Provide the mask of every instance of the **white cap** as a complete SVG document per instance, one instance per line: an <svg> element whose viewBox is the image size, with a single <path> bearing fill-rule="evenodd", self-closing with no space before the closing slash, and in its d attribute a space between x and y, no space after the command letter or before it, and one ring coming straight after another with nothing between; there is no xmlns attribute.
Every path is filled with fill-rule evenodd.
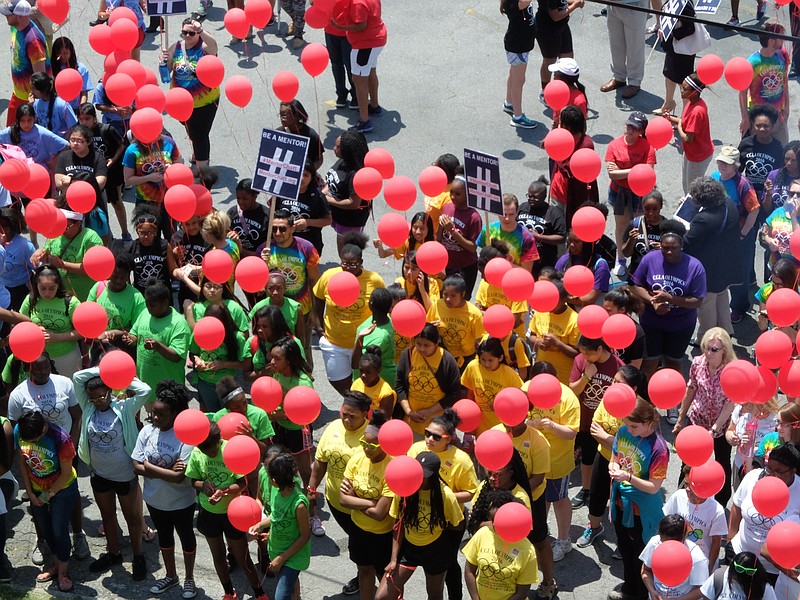
<svg viewBox="0 0 800 600"><path fill-rule="evenodd" d="M31 13L31 4L26 0L19 0L13 1L0 5L0 14L7 16L15 15L18 16L29 16Z"/></svg>
<svg viewBox="0 0 800 600"><path fill-rule="evenodd" d="M572 58L559 58L556 62L548 66L548 70L553 73L558 72L568 76L578 76L580 72L577 62Z"/></svg>

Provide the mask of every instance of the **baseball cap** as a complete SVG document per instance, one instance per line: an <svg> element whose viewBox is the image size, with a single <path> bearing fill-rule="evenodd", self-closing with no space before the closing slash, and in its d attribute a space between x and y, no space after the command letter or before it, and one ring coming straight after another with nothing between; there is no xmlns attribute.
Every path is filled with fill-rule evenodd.
<svg viewBox="0 0 800 600"><path fill-rule="evenodd" d="M26 0L13 0L10 2L6 2L0 5L0 14L7 16L15 15L20 16L29 16L31 13L31 4Z"/></svg>
<svg viewBox="0 0 800 600"><path fill-rule="evenodd" d="M737 148L732 146L721 146L719 153L715 158L716 161L720 161L732 165L738 164L740 159L740 154Z"/></svg>
<svg viewBox="0 0 800 600"><path fill-rule="evenodd" d="M640 111L633 111L629 116L626 122L626 125L629 125L637 129L642 130L646 129L648 124L648 120L644 113Z"/></svg>
<svg viewBox="0 0 800 600"><path fill-rule="evenodd" d="M577 62L572 58L559 58L556 62L548 66L548 70L553 73L558 72L568 76L578 76L580 72Z"/></svg>
<svg viewBox="0 0 800 600"><path fill-rule="evenodd" d="M438 474L441 466L441 462L438 456L432 452L423 452L417 455L417 460L421 465L423 469L423 475L426 479L431 477L436 474Z"/></svg>

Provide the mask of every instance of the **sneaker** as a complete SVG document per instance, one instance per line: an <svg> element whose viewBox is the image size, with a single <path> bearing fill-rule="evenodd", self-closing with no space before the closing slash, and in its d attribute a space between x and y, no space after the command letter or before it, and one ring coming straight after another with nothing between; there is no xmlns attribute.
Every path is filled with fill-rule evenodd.
<svg viewBox="0 0 800 600"><path fill-rule="evenodd" d="M196 597L197 592L195 584L193 580L188 579L184 581L182 595L183 598L188 600Z"/></svg>
<svg viewBox="0 0 800 600"><path fill-rule="evenodd" d="M572 551L572 543L570 539L562 540L558 539L553 542L553 561L558 562L562 560L568 552Z"/></svg>
<svg viewBox="0 0 800 600"><path fill-rule="evenodd" d="M347 96L343 97L337 97L335 104L336 109L337 108L346 108L350 105L349 104Z"/></svg>
<svg viewBox="0 0 800 600"><path fill-rule="evenodd" d="M767 5L766 1L760 1L758 2L757 3L757 12L756 14L757 20L760 20L765 16Z"/></svg>
<svg viewBox="0 0 800 600"><path fill-rule="evenodd" d="M381 115L383 112L383 108L379 105L374 107L370 104L368 107L368 114L373 115Z"/></svg>
<svg viewBox="0 0 800 600"><path fill-rule="evenodd" d="M745 314L740 311L736 310L732 310L731 313L731 322L735 324L740 323L743 319Z"/></svg>
<svg viewBox="0 0 800 600"><path fill-rule="evenodd" d="M43 566L45 562L45 556L49 556L50 552L49 548L44 540L39 540L34 546L32 550L31 557L31 561L34 565L39 566Z"/></svg>
<svg viewBox="0 0 800 600"><path fill-rule="evenodd" d="M366 121L360 121L354 126L349 129L356 131L363 133L368 133L373 131L373 125L370 119Z"/></svg>
<svg viewBox="0 0 800 600"><path fill-rule="evenodd" d="M352 97L349 104L349 108L352 110L359 110L358 102L354 92L352 93L354 94Z"/></svg>
<svg viewBox="0 0 800 600"><path fill-rule="evenodd" d="M342 589L342 593L345 595L353 595L358 594L360 589L358 577L354 577L345 584Z"/></svg>
<svg viewBox="0 0 800 600"><path fill-rule="evenodd" d="M572 499L571 503L573 510L578 509L588 504L590 493L588 489L582 488Z"/></svg>
<svg viewBox="0 0 800 600"><path fill-rule="evenodd" d="M607 7L606 9L605 7L600 10L600 14L603 16L607 16Z"/></svg>
<svg viewBox="0 0 800 600"><path fill-rule="evenodd" d="M666 419L667 423L674 426L678 420L680 410L678 406L668 409L667 410Z"/></svg>
<svg viewBox="0 0 800 600"><path fill-rule="evenodd" d="M545 99L544 93L545 92L541 91L538 96L538 100L543 104L547 107L547 103Z"/></svg>
<svg viewBox="0 0 800 600"><path fill-rule="evenodd" d="M134 555L132 562L132 579L135 581L142 581L146 578L147 574L147 569L146 560L144 555Z"/></svg>
<svg viewBox="0 0 800 600"><path fill-rule="evenodd" d="M324 527L319 517L315 515L310 520L310 528L313 535L319 537L323 537L326 532Z"/></svg>
<svg viewBox="0 0 800 600"><path fill-rule="evenodd" d="M731 17L726 23L727 26L738 26L740 23L739 19L735 17Z"/></svg>
<svg viewBox="0 0 800 600"><path fill-rule="evenodd" d="M582 535L578 540L576 544L577 548L585 548L589 546L598 538L603 535L604 531L602 524L598 528L593 528L590 526L585 529Z"/></svg>
<svg viewBox="0 0 800 600"><path fill-rule="evenodd" d="M612 559L618 560L622 560L622 557L619 548L616 548L612 554Z"/></svg>
<svg viewBox="0 0 800 600"><path fill-rule="evenodd" d="M227 594L229 593L225 593L222 598L222 600L238 600L238 595L234 589L233 593Z"/></svg>
<svg viewBox="0 0 800 600"><path fill-rule="evenodd" d="M302 36L296 36L293 41L293 49L297 50L298 49L302 49L305 44L305 42Z"/></svg>
<svg viewBox="0 0 800 600"><path fill-rule="evenodd" d="M206 12L209 8L213 7L213 0L200 0L200 6L202 11Z"/></svg>
<svg viewBox="0 0 800 600"><path fill-rule="evenodd" d="M102 553L99 558L91 563L88 568L91 573L103 573L111 569L113 566L121 564L123 561L123 557L121 553L115 555L110 553Z"/></svg>
<svg viewBox="0 0 800 600"><path fill-rule="evenodd" d="M511 116L513 116L513 106L512 104L505 101L503 103L503 112Z"/></svg>
<svg viewBox="0 0 800 600"><path fill-rule="evenodd" d="M543 582L538 586L537 591L537 598L547 600L551 600L558 592L558 587L556 582L554 579L549 583Z"/></svg>
<svg viewBox="0 0 800 600"><path fill-rule="evenodd" d="M73 535L73 544L72 551L75 558L80 559L88 558L91 554L85 534L83 532Z"/></svg>
<svg viewBox="0 0 800 600"><path fill-rule="evenodd" d="M618 259L612 273L616 276L620 278L625 277L627 273L627 264L626 260L622 259Z"/></svg>
<svg viewBox="0 0 800 600"><path fill-rule="evenodd" d="M149 591L152 594L159 595L171 588L179 585L179 580L176 575L176 577L165 577L156 581Z"/></svg>
<svg viewBox="0 0 800 600"><path fill-rule="evenodd" d="M518 117L516 116L512 116L510 123L511 126L518 128L529 129L534 129L538 124L523 114Z"/></svg>
<svg viewBox="0 0 800 600"><path fill-rule="evenodd" d="M625 593L620 590L614 590L609 592L607 596L607 600L635 600L636 596Z"/></svg>

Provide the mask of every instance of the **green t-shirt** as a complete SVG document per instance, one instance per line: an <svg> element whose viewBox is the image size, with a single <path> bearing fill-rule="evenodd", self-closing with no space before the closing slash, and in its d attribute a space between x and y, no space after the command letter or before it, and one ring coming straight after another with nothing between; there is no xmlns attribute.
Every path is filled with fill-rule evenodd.
<svg viewBox="0 0 800 600"><path fill-rule="evenodd" d="M236 336L238 350L236 356L232 357L228 356L228 352L224 343L214 350L209 351L200 348L195 341L193 334L190 347L190 352L200 358L207 364L215 360L233 360L241 362L251 357L250 347L246 339L242 333L237 331ZM195 375L198 379L214 384L218 383L225 376L236 376L236 369L225 368L217 370L196 370Z"/></svg>
<svg viewBox="0 0 800 600"><path fill-rule="evenodd" d="M259 469L259 477L258 481L259 491L259 498L261 501L263 506L264 512L267 516L271 516L271 507L270 503L271 499L271 495L276 488L272 485L267 471L262 465ZM303 483L301 478L296 475L294 479L296 489L302 493ZM0 420L0 425L3 423Z"/></svg>
<svg viewBox="0 0 800 600"><path fill-rule="evenodd" d="M27 378L28 373L24 370L21 362L20 362L18 371L15 379L13 376L12 369L15 359L14 354L12 353L8 355L8 356L2 371L1 379L6 386L6 390L12 390Z"/></svg>
<svg viewBox="0 0 800 600"><path fill-rule="evenodd" d="M272 486L270 502L271 511L270 515L271 521L268 549L270 557L275 557L285 551L299 538L300 532L296 514L297 505L304 504L307 508L309 504L308 498L295 486L288 495L284 496ZM300 571L308 569L310 562L310 552L311 546L310 540L284 563L287 567Z"/></svg>
<svg viewBox="0 0 800 600"><path fill-rule="evenodd" d="M27 316L37 325L42 326L53 333L66 333L74 330L72 319L75 310L81 302L74 296L68 296L67 298L39 299L32 310L29 294L24 299L19 312ZM64 342L50 342L46 344L46 349L51 358L63 357L73 351L77 346L77 341L66 341Z"/></svg>
<svg viewBox="0 0 800 600"><path fill-rule="evenodd" d="M220 446L216 456L211 457L202 452L199 448L194 448L190 454L185 473L186 476L194 480L209 481L217 488L226 488L238 481L241 477L228 469L223 460L223 451L226 444L226 440L221 440ZM216 514L226 514L228 506L235 495L226 495L215 505L210 504L208 496L201 491L198 495L200 506L209 512Z"/></svg>
<svg viewBox="0 0 800 600"><path fill-rule="evenodd" d="M308 374L302 373L297 377L287 377L279 373L275 373L271 376L276 379L281 386L284 396L291 389L298 386L314 387L314 382ZM292 430L299 430L304 427L287 420L279 421L279 424L283 427Z"/></svg>
<svg viewBox="0 0 800 600"><path fill-rule="evenodd" d="M224 299L223 301L239 331L245 333L249 331L250 327L250 321L245 311L239 303L231 299ZM211 304L207 301L193 303L192 312L196 322L205 315L207 308Z"/></svg>
<svg viewBox="0 0 800 600"><path fill-rule="evenodd" d="M166 379L172 379L181 383L185 383L185 362L191 337L191 331L185 319L170 307L169 315L159 318L153 317L147 309L141 313L135 322L131 330L131 334L137 336L137 374L138 378L152 387L151 398L153 400L155 388L159 382ZM145 349L144 343L146 338L152 338L162 343L176 352L182 358L177 362L170 361L154 350Z"/></svg>
<svg viewBox="0 0 800 600"><path fill-rule="evenodd" d="M81 264L86 251L91 247L103 245L100 236L92 230L85 227L71 240L63 235L57 238L49 239L45 244L44 249L52 255L58 256L65 262ZM72 293L81 301L85 301L94 282L88 275L67 273L64 269L59 269L68 293Z"/></svg>
<svg viewBox="0 0 800 600"><path fill-rule="evenodd" d="M86 301L96 302L104 308L108 316L108 330L120 330L129 331L140 314L146 309L144 296L129 283L122 292L112 292L104 281L102 292L98 295L99 281L91 287Z"/></svg>
<svg viewBox="0 0 800 600"><path fill-rule="evenodd" d="M259 440L265 440L274 436L275 434L272 424L266 412L262 409L253 405L248 404L246 408L246 412L245 416L254 431L255 437ZM230 412L227 408L223 408L212 415L212 420L215 422L219 421L222 417Z"/></svg>
<svg viewBox="0 0 800 600"><path fill-rule="evenodd" d="M252 356L253 360L253 371L259 371L264 369L269 361L269 351L273 345L271 344L260 342L256 336L252 336L248 342L248 347L251 348L256 347L256 349ZM294 338L295 342L299 347L302 358L306 361L306 353L302 344L299 339Z"/></svg>
<svg viewBox="0 0 800 600"><path fill-rule="evenodd" d="M286 321L289 328L294 335L296 332L296 327L301 306L300 303L290 298L285 297L283 305L280 307L280 311ZM271 304L270 298L265 298L257 303L249 312L249 317L251 321L255 318L256 313L263 307L272 305Z"/></svg>
<svg viewBox="0 0 800 600"><path fill-rule="evenodd" d="M394 329L390 319L386 324L378 326L362 340L362 352L367 346L374 345L378 346L381 350L382 365L381 368L381 377L393 387L396 377L396 363L394 362L395 350ZM368 327L372 324L372 316L357 327L357 334ZM358 371L354 370L353 376L354 380L358 378Z"/></svg>

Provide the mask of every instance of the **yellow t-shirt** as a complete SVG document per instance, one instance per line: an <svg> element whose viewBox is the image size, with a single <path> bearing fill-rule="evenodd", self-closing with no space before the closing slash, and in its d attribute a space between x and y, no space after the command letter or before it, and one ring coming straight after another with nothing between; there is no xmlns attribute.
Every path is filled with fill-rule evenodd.
<svg viewBox="0 0 800 600"><path fill-rule="evenodd" d="M395 328L394 334L394 338L396 349L394 359L395 364L397 364L403 351L407 349L412 343L412 338L405 337L398 333Z"/></svg>
<svg viewBox="0 0 800 600"><path fill-rule="evenodd" d="M469 563L478 567L476 579L479 597L483 600L508 600L516 591L517 585L531 585L538 582L538 567L535 551L530 541L526 539L516 543L509 543L500 538L492 527L484 526L477 531L461 551Z"/></svg>
<svg viewBox="0 0 800 600"><path fill-rule="evenodd" d="M340 511L347 512L341 505L339 497L339 490L347 464L350 459L360 447L359 441L367 425L366 421L358 430L352 431L346 430L341 419L337 419L329 424L323 433L317 445L315 460L328 464L325 479L325 496L331 504Z"/></svg>
<svg viewBox="0 0 800 600"><path fill-rule="evenodd" d="M525 336L518 334L514 346L517 369L531 366L531 363L526 352L525 343ZM512 361L509 349L511 334L509 334L500 340L503 348L506 363L510 366ZM481 341L485 341L491 337L488 333L482 337Z"/></svg>
<svg viewBox="0 0 800 600"><path fill-rule="evenodd" d="M432 532L430 528L430 517L431 513L430 496L430 490L419 490L418 510L419 514L418 521L420 529L405 527L407 522L405 518L403 522L405 539L412 544L419 546L425 546L434 542L441 536L443 529L435 526ZM445 519L450 526L455 526L461 523L464 518L463 509L450 488L444 484L441 485ZM399 518L400 508L400 497L394 496L389 515L395 519Z"/></svg>
<svg viewBox="0 0 800 600"><path fill-rule="evenodd" d="M440 321L439 329L444 345L456 359L462 367L463 357L474 355L476 342L485 334L482 312L473 304L467 301L464 306L452 310L446 306L444 300L440 299L430 309L427 314L427 322Z"/></svg>
<svg viewBox="0 0 800 600"><path fill-rule="evenodd" d="M440 387L435 376L445 352L440 347L430 358L423 357L421 353L415 350L410 351L410 368L408 376L408 392L407 399L412 412L431 407L445 397L445 393ZM432 418L423 423L416 423L405 416L405 420L413 431L421 435Z"/></svg>
<svg viewBox="0 0 800 600"><path fill-rule="evenodd" d="M468 454L459 448L451 445L444 452L436 453L441 463L440 476L454 493L468 491L474 494L478 487L477 475L472 461ZM413 444L407 454L414 458L422 452L428 451L425 441L420 441Z"/></svg>
<svg viewBox="0 0 800 600"><path fill-rule="evenodd" d="M601 425L604 431L610 435L614 436L623 424L624 424L622 420L611 415L604 407L602 399L591 420ZM611 457L611 450L598 443L598 450L605 459L610 461Z"/></svg>
<svg viewBox="0 0 800 600"><path fill-rule="evenodd" d="M508 298L501 288L492 285L482 278L476 293L476 304L481 306L484 311L491 306L499 304L508 307L514 315L523 314L523 320L515 330L519 336L525 336L525 332L524 315L528 314L529 308L527 301L518 302L512 301Z"/></svg>
<svg viewBox="0 0 800 600"><path fill-rule="evenodd" d="M532 500L538 499L544 491L546 486L546 475L550 470L550 444L544 434L529 425L520 436L512 437L512 444L519 453L526 467L526 471L529 478L538 474L545 474L545 479L536 489L532 490ZM492 428L504 432L505 428L502 424Z"/></svg>
<svg viewBox="0 0 800 600"><path fill-rule="evenodd" d="M561 401L552 409L532 408L528 415L530 419L550 418L554 423L565 426L577 432L580 425L580 405L577 397L567 385L561 384ZM541 431L550 443L550 471L545 478L551 480L559 479L570 474L574 468L574 440L566 440L557 436L552 430ZM526 393L530 382L525 382L522 388Z"/></svg>
<svg viewBox="0 0 800 600"><path fill-rule="evenodd" d="M449 183L445 191L434 197L425 196L424 201L425 211L430 218L433 226L433 234L436 235L439 225L439 218L445 205L452 202L450 194L450 185Z"/></svg>
<svg viewBox="0 0 800 600"><path fill-rule="evenodd" d="M364 454L363 449L359 448L348 462L344 474L344 478L352 482L356 495L360 498L371 500L377 500L383 497L393 498L393 494L385 482L385 469L391 459L387 454L381 462L374 463ZM378 521L368 516L360 510L351 510L350 514L355 525L365 531L377 534L384 534L392 530L395 519L388 514L383 520Z"/></svg>
<svg viewBox="0 0 800 600"><path fill-rule="evenodd" d="M461 380L462 385L473 392L475 401L480 407L482 412L480 424L476 430L476 436L501 423L494 411L494 400L497 393L506 388L521 388L523 382L517 373L510 367L503 364L495 371L490 371L481 366L477 356L467 366L462 375Z"/></svg>
<svg viewBox="0 0 800 600"><path fill-rule="evenodd" d="M432 305L440 299L441 295L441 291L439 281L434 277L428 276L429 287L428 285L428 294L431 304ZM395 282L401 285L405 291L408 298L412 298L417 290L417 285L413 282L408 282L403 276L396 278Z"/></svg>
<svg viewBox="0 0 800 600"><path fill-rule="evenodd" d="M355 303L348 307L339 306L332 300L328 292L328 285L332 276L344 270L340 266L324 271L313 288L313 293L315 297L325 300L326 304L324 319L324 333L330 343L343 348L354 348L357 327L372 315L368 305L369 297L374 289L386 287L383 280L376 272L364 270L358 278L360 286L360 294Z"/></svg>
<svg viewBox="0 0 800 600"><path fill-rule="evenodd" d="M531 500L525 490L518 484L511 490L512 495L517 499L523 502L528 509L531 510ZM474 506L478 499L483 488L487 485L487 481L485 480L481 482L477 491L473 497L471 504Z"/></svg>
<svg viewBox="0 0 800 600"><path fill-rule="evenodd" d="M361 392L370 397L372 401L370 410L374 410L380 408L381 400L387 397L392 397L392 406L396 405L396 393L392 386L383 379L379 378L378 383L371 387L367 387L361 378L357 377L351 385L351 390ZM391 417L390 413L387 417Z"/></svg>
<svg viewBox="0 0 800 600"><path fill-rule="evenodd" d="M566 344L576 347L580 334L578 329L577 314L572 308L568 307L562 314L535 312L530 322L529 329L537 337L541 337L545 334L550 333ZM568 357L556 349L550 350L538 349L536 357L536 361L546 361L552 364L556 369L559 380L564 384L568 384L573 362L573 358Z"/></svg>

